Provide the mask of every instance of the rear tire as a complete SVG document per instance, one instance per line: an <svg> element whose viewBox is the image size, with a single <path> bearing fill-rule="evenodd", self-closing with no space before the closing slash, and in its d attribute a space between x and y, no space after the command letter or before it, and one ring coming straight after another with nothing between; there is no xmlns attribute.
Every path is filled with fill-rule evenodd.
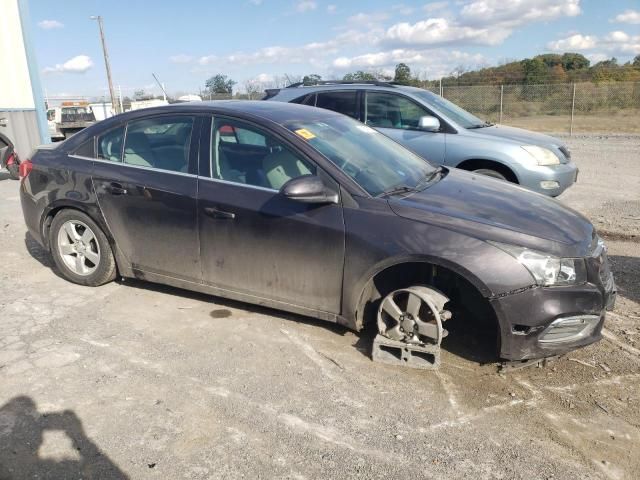
<svg viewBox="0 0 640 480"><path fill-rule="evenodd" d="M110 245L106 236L97 224L87 215L79 211L71 209L65 209L58 213L53 219L50 230L49 242L54 261L58 269L64 278L74 283L86 286L99 286L114 280L116 276L116 263Z"/></svg>
<svg viewBox="0 0 640 480"><path fill-rule="evenodd" d="M474 173L494 178L505 181L509 180L501 173L495 170L491 169L484 168L480 168L480 169L473 170Z"/></svg>

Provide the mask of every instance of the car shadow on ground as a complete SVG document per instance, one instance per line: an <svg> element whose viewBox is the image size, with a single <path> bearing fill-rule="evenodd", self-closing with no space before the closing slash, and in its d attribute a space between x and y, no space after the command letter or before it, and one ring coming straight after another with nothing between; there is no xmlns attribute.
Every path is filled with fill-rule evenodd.
<svg viewBox="0 0 640 480"><path fill-rule="evenodd" d="M609 259L616 283L618 294L636 303L640 303L640 257L622 256L612 255ZM638 247L640 251L640 244Z"/></svg>
<svg viewBox="0 0 640 480"><path fill-rule="evenodd" d="M0 407L0 433L2 437L0 444L0 479L35 478L78 479L103 479L122 480L130 478L86 435L81 421L73 411L69 410L43 413L39 412L33 399L27 396L16 396ZM46 436L53 432L66 436L70 442L63 445L58 442L47 442ZM47 445L54 449L52 456L42 456L44 446L46 452Z"/></svg>
<svg viewBox="0 0 640 480"><path fill-rule="evenodd" d="M210 317L217 319L231 317L232 313L228 308L270 316L277 318L327 329L339 335L343 336L352 330L342 325L291 313L267 307L224 298L212 295L149 282L137 279L128 278L124 280L118 278L117 282L128 287L157 292L182 298L186 298L215 304L215 308L211 310ZM457 356L476 363L483 364L494 363L498 361L497 352L492 330L473 327L476 323L456 318L448 322L445 326L450 332L449 336L442 341L442 348ZM45 267L50 268L56 276L64 279L54 263L50 253L45 250L28 231L25 235L25 245L29 254ZM357 333L357 340L353 346L361 353L371 359L373 340L377 332L375 322L370 322L361 332Z"/></svg>
<svg viewBox="0 0 640 480"><path fill-rule="evenodd" d="M42 247L29 232L26 232L24 242L28 253L42 265L53 270L56 275L62 278L61 276L55 267L51 254Z"/></svg>

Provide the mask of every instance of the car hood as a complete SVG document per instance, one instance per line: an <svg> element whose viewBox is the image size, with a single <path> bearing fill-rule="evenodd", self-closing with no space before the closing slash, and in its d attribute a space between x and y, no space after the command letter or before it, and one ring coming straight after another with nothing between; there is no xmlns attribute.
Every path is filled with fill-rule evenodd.
<svg viewBox="0 0 640 480"><path fill-rule="evenodd" d="M513 127L498 124L478 129L467 130L479 135L487 135L517 142L522 145L555 146L559 147L564 146L563 142L556 138L551 136L514 127Z"/></svg>
<svg viewBox="0 0 640 480"><path fill-rule="evenodd" d="M399 216L455 230L483 240L490 240L528 247L561 256L587 256L594 234L593 226L585 217L555 200L506 182L451 168L442 179L424 190L405 196L394 196L389 198L389 206Z"/></svg>

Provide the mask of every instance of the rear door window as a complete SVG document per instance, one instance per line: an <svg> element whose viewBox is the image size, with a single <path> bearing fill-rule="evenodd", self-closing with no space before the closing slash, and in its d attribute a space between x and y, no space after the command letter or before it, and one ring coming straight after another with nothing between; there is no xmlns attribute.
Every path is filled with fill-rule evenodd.
<svg viewBox="0 0 640 480"><path fill-rule="evenodd" d="M131 121L128 125L124 150L124 162L128 164L178 172L188 172L190 142L193 128L194 118L190 116L162 116Z"/></svg>
<svg viewBox="0 0 640 480"><path fill-rule="evenodd" d="M351 90L349 91L340 91L320 92L317 94L316 107L323 108L330 110L358 119L357 90Z"/></svg>

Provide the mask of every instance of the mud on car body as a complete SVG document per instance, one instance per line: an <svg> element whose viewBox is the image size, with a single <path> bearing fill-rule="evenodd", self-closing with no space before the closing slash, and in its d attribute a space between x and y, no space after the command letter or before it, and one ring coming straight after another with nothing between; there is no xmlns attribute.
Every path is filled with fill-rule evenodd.
<svg viewBox="0 0 640 480"><path fill-rule="evenodd" d="M373 359L433 368L439 364L439 347L449 325L487 321L498 333L498 355L504 359L519 360L555 355L599 340L606 310L615 299L615 287L607 264L606 249L588 220L552 199L511 184L472 173L432 165L380 133L352 119L330 111L279 102L228 102L175 105L122 114L88 128L57 146L39 150L22 168L21 199L26 224L32 236L51 252L58 269L68 280L92 287L113 280L117 275L144 279L289 311L338 323L359 331L370 323L377 328Z"/></svg>

